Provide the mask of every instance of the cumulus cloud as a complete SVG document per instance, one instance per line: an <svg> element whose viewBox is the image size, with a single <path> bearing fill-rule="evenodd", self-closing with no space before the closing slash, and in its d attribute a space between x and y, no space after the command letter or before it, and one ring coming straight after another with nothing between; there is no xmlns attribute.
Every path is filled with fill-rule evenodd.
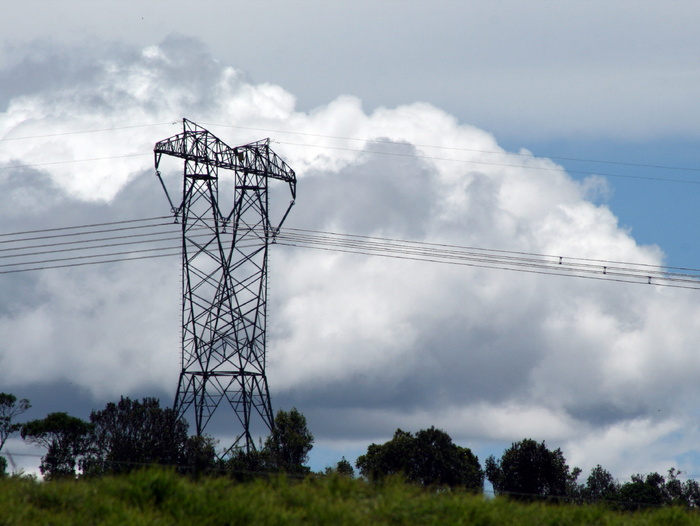
<svg viewBox="0 0 700 526"><path fill-rule="evenodd" d="M290 227L533 253L662 264L664 255L657 246L640 246L605 204L606 184L599 178L577 183L550 159L506 152L492 136L425 102L365 112L359 99L346 95L306 113L295 109L295 97L277 85L251 83L241 72L214 59L199 43L176 36L140 50L103 46L52 53L40 47L2 73L7 78L27 78L41 70L40 81L5 88L0 97L0 218L4 231L168 214L168 206L151 168L153 143L178 132L182 115L206 126L232 146L261 138L261 130L275 130L273 148L298 172L298 201L286 224ZM691 293L669 289L274 246L271 257L268 370L274 405L294 404L306 413L318 438L327 442L390 437L395 428L442 427L462 443L517 440L528 436L564 444L576 459L595 456L623 470L633 465L604 455L603 444L618 452L624 442L643 459L671 434L697 433L678 424L689 412L687 401L698 395L697 325L700 309ZM1 276L0 329L4 337L0 358L4 384L13 387L70 380L99 399L146 389L174 390L179 358L179 273L176 258ZM167 182L176 189L181 170L175 161L162 168ZM688 451L687 442L679 441L664 461ZM627 440L643 432L650 439Z"/></svg>

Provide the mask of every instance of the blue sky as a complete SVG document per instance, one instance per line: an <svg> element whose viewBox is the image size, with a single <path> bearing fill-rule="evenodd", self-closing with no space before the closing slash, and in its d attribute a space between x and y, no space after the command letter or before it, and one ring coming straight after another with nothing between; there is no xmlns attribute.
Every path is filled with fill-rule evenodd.
<svg viewBox="0 0 700 526"><path fill-rule="evenodd" d="M627 142L608 139L594 140L587 139L566 141L553 139L526 146L541 155L554 155L561 157L602 160L651 166L628 166L605 163L578 162L556 159L575 178L581 177L580 172L604 174L612 189L608 203L623 225L629 228L640 243L659 244L667 255L667 263L672 266L697 267L697 245L692 241L698 228L695 224L694 202L698 192L698 153L695 148L695 140L687 137L677 138L664 137L653 141ZM670 168L656 168L652 166L661 166ZM682 168L675 171L669 167Z"/></svg>
<svg viewBox="0 0 700 526"><path fill-rule="evenodd" d="M167 214L167 205L153 177L149 156L153 143L176 133L182 116L203 123L232 146L270 135L274 147L300 175L299 196L288 226L491 248L697 268L695 201L700 176L698 84L700 43L696 30L700 9L690 2L416 1L201 3L109 1L98 3L67 0L17 2L6 6L0 25L0 182L4 188L0 232ZM700 400L696 327L700 319L698 292L396 262L277 248L272 274L270 377L275 407L296 406L306 414L317 439L314 467L359 453L372 441L387 440L398 426L414 431L436 424L483 457L526 435L562 447L567 459L587 470L599 463L620 476L675 467L700 477L695 403ZM77 272L55 271L1 278L0 328L7 343L0 351L1 389L36 401L34 412L72 409L82 416L120 395L172 397L177 371L178 268L175 260L169 264L132 263ZM371 155L371 147L346 138L391 139L417 158ZM111 161L48 164L96 157L112 157ZM436 161L435 151L458 162ZM107 128L116 130L60 136Z"/></svg>

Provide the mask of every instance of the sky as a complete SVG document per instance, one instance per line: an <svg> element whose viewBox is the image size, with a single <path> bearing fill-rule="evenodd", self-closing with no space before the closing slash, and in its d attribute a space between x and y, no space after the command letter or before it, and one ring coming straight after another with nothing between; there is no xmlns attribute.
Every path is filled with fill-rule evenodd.
<svg viewBox="0 0 700 526"><path fill-rule="evenodd" d="M0 234L166 216L170 207L154 174L152 145L179 132L183 116L202 125L232 146L270 137L272 147L298 174L297 201L285 224L291 228L539 254L689 268L697 268L695 205L700 182L700 135L698 6L693 2L407 1L200 3L107 1L30 1L9 3L0 24ZM586 474L599 463L619 479L674 467L700 480L698 405L700 401L700 296L693 290L395 259L279 245L271 250L268 373L274 409L298 407L316 438L310 462L314 470L363 453L371 442L386 442L398 427L413 432L435 425L483 459L526 437L546 441ZM156 396L169 406L179 374L180 300L179 258L169 257L0 275L0 390L33 401L27 419L62 410L84 418L120 396ZM37 452L16 439L7 445L19 466L34 470ZM166 183L177 188L182 166L173 160L161 168ZM289 197L273 195L273 204L284 211Z"/></svg>

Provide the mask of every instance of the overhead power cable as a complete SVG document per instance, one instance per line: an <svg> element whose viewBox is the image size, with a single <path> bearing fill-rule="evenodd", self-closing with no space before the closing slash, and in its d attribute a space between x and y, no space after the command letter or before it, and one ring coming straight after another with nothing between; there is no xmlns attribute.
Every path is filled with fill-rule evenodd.
<svg viewBox="0 0 700 526"><path fill-rule="evenodd" d="M471 148L414 143L408 139L404 141L387 139L375 139L335 135L310 133L268 128L234 125L218 123L201 123L207 125L228 128L298 136L359 142L369 144L383 144L404 145L409 143L418 148L429 148L438 150L466 152L532 158L534 154L528 153L499 151ZM180 121L151 123L72 131L61 132L49 134L30 135L0 138L0 142L4 142L47 138L125 130L130 129L171 125L179 125ZM537 156L556 160L591 163L643 168L693 172L700 172L700 168L609 160L562 156L543 154ZM118 158L123 156L116 156L103 158L72 161L57 161L58 163L67 162L87 162L93 160L111 159ZM24 164L20 166L36 166Z"/></svg>
<svg viewBox="0 0 700 526"><path fill-rule="evenodd" d="M0 167L4 169L15 169L30 168L34 167L56 165L77 163L110 160L134 157L153 156L149 153L144 154L138 153L140 154L131 154L110 156L90 158L42 162L38 163L22 163L5 165Z"/></svg>
<svg viewBox="0 0 700 526"><path fill-rule="evenodd" d="M295 131L231 125L216 123L202 123L206 125L257 131L268 133L276 133L309 137L353 141L361 142L369 144L380 144L403 145L410 144L418 148L429 148L450 151L458 151L499 155L517 156L530 158L534 155L530 153L510 152L446 146L415 143L407 139L403 141L384 139L372 139L355 137L308 133ZM700 172L700 168L663 165L627 162L618 161L549 155L538 155L541 157L556 160L582 162L657 169L696 172Z"/></svg>
<svg viewBox="0 0 700 526"><path fill-rule="evenodd" d="M329 232L323 233L286 228L278 238L277 243L292 246L430 262L533 273L555 275L683 288L700 289L700 269L683 268L683 272L675 272L667 268L650 265L557 256L430 243L347 235Z"/></svg>
<svg viewBox="0 0 700 526"><path fill-rule="evenodd" d="M280 245L311 249L457 265L523 272L696 289L700 289L700 269L681 267L665 267L647 264L472 247L299 229L283 228L276 237L275 242ZM87 227L71 227L2 235L0 242L0 274L32 271L180 255L181 248L179 230L171 221L163 222L163 217L147 219L97 224ZM193 232L193 238L202 240L201 251L212 251L220 248L206 245L211 241L211 234L207 227L201 227L199 232ZM232 248L228 244L224 250Z"/></svg>
<svg viewBox="0 0 700 526"><path fill-rule="evenodd" d="M21 236L31 234L50 232L55 232L73 230L84 230L99 227L145 222L170 219L172 223L172 216L159 216L155 217L138 219L122 220L110 222L96 223L83 225L51 228L7 233L0 233L0 237Z"/></svg>
<svg viewBox="0 0 700 526"><path fill-rule="evenodd" d="M34 139L49 138L73 135L88 134L139 128L169 125L179 125L181 121L176 121L174 122L168 122L132 125L121 126L84 130L61 132L48 134L7 137L0 138L0 142L16 141Z"/></svg>
<svg viewBox="0 0 700 526"><path fill-rule="evenodd" d="M409 153L393 152L373 150L363 150L352 148L317 145L313 145L283 141L275 141L276 143L304 147L326 149L341 151L351 151L379 155L401 157L407 157L426 160L440 161L503 167L552 172L565 172L570 174L589 175L594 174L600 176L655 181L688 184L695 184L700 185L700 180L664 178L636 175L607 173L595 171L566 169L561 167L541 166L536 166L521 164L503 163L497 162L434 156L415 153ZM500 155L508 156L513 155L505 152Z"/></svg>
<svg viewBox="0 0 700 526"><path fill-rule="evenodd" d="M398 140L351 137L288 131L284 130L250 127L213 123L208 124L213 126L293 135L307 137L348 141L379 145L404 145L409 144L417 148L445 151L477 153L512 158L520 157L526 159L547 158L552 160L580 162L661 170L667 170L700 173L700 168L629 162L550 155L535 156L529 153L498 151L482 149L413 143L409 140L403 141ZM282 144L304 147L337 150L388 156L411 157L419 159L450 162L531 169L542 171L562 171L561 167L532 166L520 163L509 163L481 160L437 156L433 155L382 151L374 149L344 147L284 141L275 141ZM571 174L588 175L592 174L608 177L688 184L700 184L700 180L656 177L650 176L601 172L594 170L578 170L566 168L566 172ZM29 136L0 138L0 142L46 138L62 136L103 132L136 128L177 124L177 122L169 122L127 126ZM0 169L27 168L75 163L90 162L151 155L150 153L139 154L119 155L82 159L47 161L38 163L22 163L0 166Z"/></svg>

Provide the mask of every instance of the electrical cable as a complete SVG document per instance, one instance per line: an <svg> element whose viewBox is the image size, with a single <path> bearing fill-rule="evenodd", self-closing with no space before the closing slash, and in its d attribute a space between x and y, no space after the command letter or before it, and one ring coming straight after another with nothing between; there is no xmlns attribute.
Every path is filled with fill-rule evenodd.
<svg viewBox="0 0 700 526"><path fill-rule="evenodd" d="M140 222L169 219L172 220L172 216L156 216L158 217L136 219L124 220L109 222L72 226L25 231L6 233L0 233L0 237L14 236L50 232L81 229L117 225Z"/></svg>
<svg viewBox="0 0 700 526"><path fill-rule="evenodd" d="M534 156L529 153L499 151L460 147L455 147L415 143L407 139L405 141L385 139L375 139L312 133L255 127L215 123L208 123L204 122L203 125L254 131L330 139L382 144L402 145L410 144L418 148L429 148L441 150L456 151L497 155L519 156L529 158ZM571 157L552 155L539 155L538 157L564 161L581 162L643 168L696 172L700 172L700 168L640 163L598 159L589 159L578 157ZM74 135L107 132L138 128L172 125L180 124L180 121L166 122L123 126L64 132L49 134L0 138L0 142L47 138Z"/></svg>
<svg viewBox="0 0 700 526"><path fill-rule="evenodd" d="M528 158L532 158L533 154L527 153L486 150L460 147L453 147L414 143L408 139L404 141L385 139L372 139L342 136L318 134L272 129L248 127L215 123L202 123L203 125L224 127L248 130L262 131L268 133L277 133L312 137L317 138L325 138L381 144L403 145L410 144L415 147L420 148L430 148L443 150L460 151L475 153L482 153L498 155L519 156ZM546 155L542 155L538 157L567 161L583 162L647 168L669 170L700 172L700 168L683 167L675 166L625 162L595 159L576 158L559 156Z"/></svg>
<svg viewBox="0 0 700 526"><path fill-rule="evenodd" d="M470 164L516 168L521 168L529 170L563 172L571 174L587 175L591 175L592 171L567 169L560 167L533 166L521 164L498 163L489 161L470 160L431 156L427 155L409 153L389 152L384 152L373 150L362 150L350 148L316 145L312 145L282 141L273 141L279 144L344 151L350 151L380 155L402 157L408 157L417 159L463 163ZM595 171L595 175L609 177L644 180L686 184L695 184L700 185L700 180L663 178L635 175L604 173Z"/></svg>
<svg viewBox="0 0 700 526"><path fill-rule="evenodd" d="M277 244L308 248L407 259L437 263L441 263L535 273L550 274L573 277L586 277L594 279L640 283L696 289L700 287L700 276L677 274L661 271L651 271L647 268L642 270L628 267L612 267L579 263L574 261L570 262L561 258L554 260L541 260L529 258L496 256L486 253L455 253L433 250L416 250L401 246L388 247L380 245L358 244L302 239L286 239L285 234L277 238Z"/></svg>
<svg viewBox="0 0 700 526"><path fill-rule="evenodd" d="M106 128L102 128L87 130L64 132L49 134L27 136L11 137L4 137L0 138L0 142L15 141L33 139L58 137L62 136L83 134L98 133L102 132L124 130L129 129L161 126L179 124L179 120L174 122L154 123L149 124L131 125Z"/></svg>
<svg viewBox="0 0 700 526"><path fill-rule="evenodd" d="M700 288L700 270L686 267L668 267L600 259L580 258L415 241L289 228L285 228L275 235L273 242L280 245L429 262L574 277L696 289ZM151 232L122 235L123 230L161 227L173 223L121 226L122 222L95 225L83 232L64 232L76 227L50 230L63 232L44 236L24 237L13 242L29 242L48 237L61 239L70 236L90 236L107 233L121 233L116 236L104 236L53 243L32 244L1 249L0 259L17 258L29 258L51 254L78 253L67 257L56 257L1 264L0 273L16 272L120 261L177 255L181 249L180 245L157 246L157 244L182 239L174 230L155 230ZM202 239L208 242L200 247L203 252L212 251L208 247L214 240L214 234L208 227L204 226L191 231L190 239ZM261 243L265 233L251 228L250 233L257 236ZM121 248L130 246L136 249L104 252L106 248ZM223 248L230 251L230 240ZM237 248L249 248L248 243ZM109 225L116 228L101 228Z"/></svg>
<svg viewBox="0 0 700 526"><path fill-rule="evenodd" d="M510 157L524 157L528 159L544 158L560 160L654 169L673 170L691 172L700 172L700 168L661 165L555 156L537 156L516 152L496 151L422 144L415 144L408 141L381 140L295 132L210 123L203 123L209 125L242 129L256 130L338 140L360 141L365 143L401 145L411 144L414 148L429 148L444 150L489 154ZM655 177L638 175L603 173L597 171L566 169L559 167L530 166L525 164L500 163L491 161L460 159L419 154L413 154L342 147L338 147L282 141L273 141L277 143L310 148L316 148L414 158L419 159L483 165L531 169L543 171L564 171L571 174L588 175L594 174L600 176L686 184L700 184L700 180ZM0 169L15 168L25 168L63 164L106 160L151 155L150 153L101 157L95 158L8 165L0 165ZM98 130L92 130L2 139L0 141L51 137L150 126L156 126L175 123L159 123Z"/></svg>

